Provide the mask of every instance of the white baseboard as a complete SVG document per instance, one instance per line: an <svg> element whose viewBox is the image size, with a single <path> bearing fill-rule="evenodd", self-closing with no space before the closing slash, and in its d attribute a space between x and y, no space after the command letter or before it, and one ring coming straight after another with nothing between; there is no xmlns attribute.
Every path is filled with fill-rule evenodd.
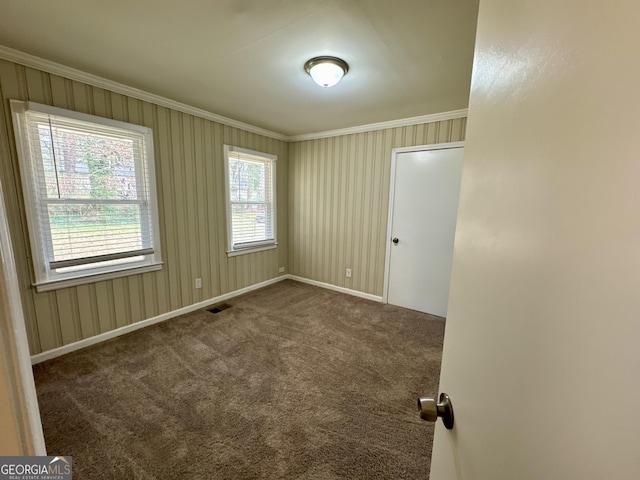
<svg viewBox="0 0 640 480"><path fill-rule="evenodd" d="M301 277L287 274L237 290L194 304L119 328L85 339L31 356L32 365L111 339L157 323L165 321L176 317L243 294L284 280L289 279L331 290L382 303L382 297Z"/></svg>
<svg viewBox="0 0 640 480"><path fill-rule="evenodd" d="M85 339L31 356L31 361L32 365L105 341L134 331L145 327L171 319L176 317L240 295L281 281L289 277L288 275L281 275L281 276L215 297L175 310L113 330Z"/></svg>
<svg viewBox="0 0 640 480"><path fill-rule="evenodd" d="M347 294L358 297L377 302L384 302L382 297L343 287L337 286L330 284L293 275L287 275L287 278L304 283Z"/></svg>

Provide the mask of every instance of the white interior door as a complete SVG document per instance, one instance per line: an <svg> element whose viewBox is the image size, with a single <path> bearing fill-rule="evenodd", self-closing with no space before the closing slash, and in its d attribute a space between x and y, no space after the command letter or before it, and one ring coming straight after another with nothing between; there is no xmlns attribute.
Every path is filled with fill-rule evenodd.
<svg viewBox="0 0 640 480"><path fill-rule="evenodd" d="M522 480L597 479L636 480L640 478L640 126L640 63L638 59L640 3L617 0L602 2L520 0L512 5L481 0L469 111L464 164L440 389L451 396L455 417L454 429L446 430L440 421L436 427L431 480Z"/></svg>
<svg viewBox="0 0 640 480"><path fill-rule="evenodd" d="M393 173L392 177L389 251L386 301L392 304L444 317L447 313L447 307L462 165L463 149L459 144L429 146L419 151L405 151L396 153L392 163Z"/></svg>

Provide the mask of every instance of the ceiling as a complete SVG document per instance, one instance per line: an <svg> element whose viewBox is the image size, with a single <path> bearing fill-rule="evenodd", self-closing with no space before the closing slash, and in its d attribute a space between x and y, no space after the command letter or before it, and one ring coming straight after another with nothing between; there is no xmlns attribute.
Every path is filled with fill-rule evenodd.
<svg viewBox="0 0 640 480"><path fill-rule="evenodd" d="M73 0L0 0L0 44L223 116L286 135L306 134L467 108L479 0ZM351 70L336 87L326 89L316 86L302 68L306 60L319 55L339 56L349 64Z"/></svg>

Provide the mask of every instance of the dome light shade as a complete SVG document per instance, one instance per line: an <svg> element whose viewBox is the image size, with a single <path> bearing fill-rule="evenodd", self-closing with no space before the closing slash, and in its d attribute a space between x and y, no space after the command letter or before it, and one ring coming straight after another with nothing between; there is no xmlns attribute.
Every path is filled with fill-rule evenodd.
<svg viewBox="0 0 640 480"><path fill-rule="evenodd" d="M327 88L336 85L349 70L347 63L340 59L335 57L316 57L307 61L304 66L305 70L318 85Z"/></svg>

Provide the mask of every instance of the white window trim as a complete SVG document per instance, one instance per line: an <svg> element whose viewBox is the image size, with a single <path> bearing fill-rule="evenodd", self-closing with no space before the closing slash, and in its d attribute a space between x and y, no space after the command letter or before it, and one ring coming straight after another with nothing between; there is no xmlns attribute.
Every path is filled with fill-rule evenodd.
<svg viewBox="0 0 640 480"><path fill-rule="evenodd" d="M104 273L94 273L79 275L77 277L31 284L36 288L36 292L45 292L65 288L103 281L160 270L163 268L163 262L156 262L146 266L137 266L124 268Z"/></svg>
<svg viewBox="0 0 640 480"><path fill-rule="evenodd" d="M276 249L278 245L277 243L272 243L272 244L265 246L245 248L231 251L227 251L227 256L230 257L263 251L274 249Z"/></svg>
<svg viewBox="0 0 640 480"><path fill-rule="evenodd" d="M227 256L230 257L263 251L277 248L277 198L276 193L277 156L263 152L243 148L229 145L224 145L224 163L225 185L226 218L227 238ZM229 152L244 153L250 155L261 157L272 162L272 189L273 219L273 228L274 236L273 240L262 241L249 244L240 248L233 248L232 221L229 175Z"/></svg>
<svg viewBox="0 0 640 480"><path fill-rule="evenodd" d="M32 284L38 292L48 291L158 270L162 269L161 241L160 243L157 193L155 179L155 157L153 147L153 131L147 127L32 102L10 100L15 136L19 159L27 220L35 278ZM45 252L46 246L41 238L41 231L37 215L38 202L27 193L32 191L33 175L30 165L31 161L27 135L23 130L21 116L28 110L127 130L143 134L146 160L144 167L147 172L149 192L148 194L151 212L151 232L153 240L153 254L147 256L144 261L134 263L99 267L89 270L75 272L50 278Z"/></svg>

